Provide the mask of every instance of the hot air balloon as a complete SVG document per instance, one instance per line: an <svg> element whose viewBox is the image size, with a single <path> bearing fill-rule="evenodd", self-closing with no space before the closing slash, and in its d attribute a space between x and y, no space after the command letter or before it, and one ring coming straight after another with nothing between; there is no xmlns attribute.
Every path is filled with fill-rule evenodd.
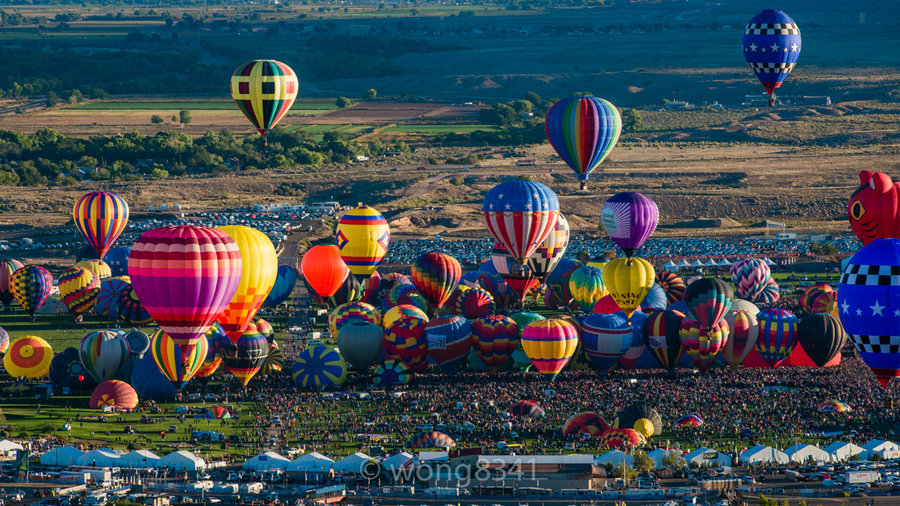
<svg viewBox="0 0 900 506"><path fill-rule="evenodd" d="M461 266L455 257L442 253L430 252L418 257L412 264L410 277L416 287L434 308L441 309L457 285L462 273Z"/></svg>
<svg viewBox="0 0 900 506"><path fill-rule="evenodd" d="M344 358L332 347L320 345L308 348L298 355L294 362L292 376L296 384L302 388L310 388L329 387L342 385L346 381L347 367Z"/></svg>
<svg viewBox="0 0 900 506"><path fill-rule="evenodd" d="M112 271L109 265L102 260L94 259L90 259L77 262L74 267L77 268L82 268L92 272L96 275L101 282L112 277Z"/></svg>
<svg viewBox="0 0 900 506"><path fill-rule="evenodd" d="M841 413L853 411L847 404L837 400L829 399L819 404L817 407L818 412L828 413L835 412Z"/></svg>
<svg viewBox="0 0 900 506"><path fill-rule="evenodd" d="M646 438L661 435L663 426L661 418L659 414L656 410L645 403L636 403L625 407L618 414L613 423L613 428L618 429L622 428L633 429L639 432Z"/></svg>
<svg viewBox="0 0 900 506"><path fill-rule="evenodd" d="M10 338L8 332L0 326L0 355L4 354L8 351L10 343Z"/></svg>
<svg viewBox="0 0 900 506"><path fill-rule="evenodd" d="M287 113L295 101L299 88L298 78L291 68L280 62L273 60L254 60L239 67L231 77L231 95L240 110L250 121L262 136L264 146L267 145L267 134Z"/></svg>
<svg viewBox="0 0 900 506"><path fill-rule="evenodd" d="M603 419L601 415L595 412L579 412L569 417L564 424L562 428L562 435L567 436L586 434L592 437L600 437L605 430L609 429L608 423Z"/></svg>
<svg viewBox="0 0 900 506"><path fill-rule="evenodd" d="M304 278L316 294L323 298L329 297L336 293L350 272L347 266L341 258L339 248L333 245L318 245L311 248L304 254L301 260L301 267Z"/></svg>
<svg viewBox="0 0 900 506"><path fill-rule="evenodd" d="M460 316L452 315L431 319L425 326L425 337L429 354L445 374L452 374L464 364L472 347L472 328L468 320Z"/></svg>
<svg viewBox="0 0 900 506"><path fill-rule="evenodd" d="M77 200L73 209L73 215L75 226L84 237L88 244L96 250L100 259L104 257L109 249L125 229L129 216L128 204L119 196L114 193L102 191L96 191L84 195Z"/></svg>
<svg viewBox="0 0 900 506"><path fill-rule="evenodd" d="M232 343L225 333L220 324L216 323L210 327L205 336L207 343L207 353L202 363L193 376L204 384L209 381L209 377L217 371L223 362L221 352L226 349L230 349ZM137 390L137 385L133 384Z"/></svg>
<svg viewBox="0 0 900 506"><path fill-rule="evenodd" d="M622 127L621 117L615 106L605 99L590 96L569 97L558 102L548 111L545 122L545 128L548 139L558 154L577 174L582 190L586 189L587 180L591 172L609 155L619 138Z"/></svg>
<svg viewBox="0 0 900 506"><path fill-rule="evenodd" d="M399 319L408 317L424 319L427 323L428 317L420 308L406 304L401 304L392 308L385 313L380 324L386 329Z"/></svg>
<svg viewBox="0 0 900 506"><path fill-rule="evenodd" d="M117 299L116 306L119 316L126 324L133 325L145 325L150 323L153 319L142 303L138 298L132 285L126 285L121 290Z"/></svg>
<svg viewBox="0 0 900 506"><path fill-rule="evenodd" d="M356 208L347 212L340 218L336 232L335 238L341 257L352 273L360 280L367 278L373 273L386 254L390 243L390 228L384 217L375 209L366 205L361 204Z"/></svg>
<svg viewBox="0 0 900 506"><path fill-rule="evenodd" d="M518 296L518 303L523 304L528 292L535 287L539 285L540 281L538 277L532 272L529 265L520 265L518 261L504 249L501 243L497 242L494 246L492 251L491 260L497 272L504 282L515 291Z"/></svg>
<svg viewBox="0 0 900 506"><path fill-rule="evenodd" d="M515 180L498 184L487 193L483 202L482 211L487 228L498 242L524 267L526 260L553 231L559 214L559 201L551 189L542 183L520 180Z"/></svg>
<svg viewBox="0 0 900 506"><path fill-rule="evenodd" d="M468 288L460 294L455 305L455 312L460 315L470 320L484 317L495 313L495 308L493 298L489 292L480 288ZM459 289L464 287L457 287Z"/></svg>
<svg viewBox="0 0 900 506"><path fill-rule="evenodd" d="M264 300L263 305L267 307L276 307L290 297L298 277L296 269L288 265L280 264L277 269L277 273L275 282L272 288Z"/></svg>
<svg viewBox="0 0 900 506"><path fill-rule="evenodd" d="M124 338L128 345L131 354L136 356L139 359L143 358L144 354L149 350L151 341L150 336L138 329L133 329L124 335Z"/></svg>
<svg viewBox="0 0 900 506"><path fill-rule="evenodd" d="M823 367L841 352L841 350L846 343L848 337L839 319L831 314L810 314L799 320L797 331L798 341L803 350L818 367Z"/></svg>
<svg viewBox="0 0 900 506"><path fill-rule="evenodd" d="M537 370L553 379L566 365L575 353L578 342L578 331L574 325L565 319L547 319L533 322L528 325L522 330L521 339L523 350L531 360Z"/></svg>
<svg viewBox="0 0 900 506"><path fill-rule="evenodd" d="M428 309L428 303L415 286L411 284L397 284L383 293L384 294L382 307L388 310L398 305L411 305L416 307L424 312Z"/></svg>
<svg viewBox="0 0 900 506"><path fill-rule="evenodd" d="M267 321L261 318L256 318L248 327L249 330L251 325L255 328L257 332L261 333L266 338L269 343L273 342L274 336L274 329L272 325Z"/></svg>
<svg viewBox="0 0 900 506"><path fill-rule="evenodd" d="M30 335L15 339L10 345L9 349L3 358L3 365L6 371L11 377L40 378L47 376L53 356L53 351L50 345L42 338Z"/></svg>
<svg viewBox="0 0 900 506"><path fill-rule="evenodd" d="M624 192L612 196L603 204L601 212L601 222L608 235L625 253L628 258L632 258L634 251L642 246L654 231L658 223L659 215L657 206L653 200L637 192Z"/></svg>
<svg viewBox="0 0 900 506"><path fill-rule="evenodd" d="M797 329L799 320L789 310L774 308L762 310L757 316L759 323L759 337L756 344L756 349L765 362L771 367L775 367L791 354L798 341Z"/></svg>
<svg viewBox="0 0 900 506"><path fill-rule="evenodd" d="M87 375L76 348L70 347L61 352L56 354L52 359L50 363L48 376L52 384L56 387L60 389L68 388L72 391L91 390L97 385L93 378Z"/></svg>
<svg viewBox="0 0 900 506"><path fill-rule="evenodd" d="M416 449L439 448L447 449L456 445L454 440L442 432L431 431L429 432L422 432L412 437L409 442L408 447Z"/></svg>
<svg viewBox="0 0 900 506"><path fill-rule="evenodd" d="M731 279L736 289L736 295L741 298L753 301L765 288L770 275L770 269L766 262L761 259L755 258L747 258L734 262L730 268Z"/></svg>
<svg viewBox="0 0 900 506"><path fill-rule="evenodd" d="M547 277L556 267L563 257L569 243L570 231L568 222L561 212L558 216L556 224L552 231L533 253L528 258L527 264L533 275L543 282Z"/></svg>
<svg viewBox="0 0 900 506"><path fill-rule="evenodd" d="M620 448L642 446L647 443L646 439L643 434L634 429L624 428L619 429L607 429L602 433L598 442L599 446L605 446L611 448Z"/></svg>
<svg viewBox="0 0 900 506"><path fill-rule="evenodd" d="M114 378L130 357L130 348L124 336L112 331L96 331L87 334L83 337L79 346L79 357L87 373L99 383Z"/></svg>
<svg viewBox="0 0 900 506"><path fill-rule="evenodd" d="M474 347L477 355L492 372L496 372L509 360L519 343L519 330L515 321L508 317L500 315L491 315L471 321Z"/></svg>
<svg viewBox="0 0 900 506"><path fill-rule="evenodd" d="M188 363L193 347L215 321L233 298L241 278L242 264L239 247L226 232L208 227L187 225L158 228L147 231L134 243L129 259L129 272L133 288L144 308L181 349L184 363Z"/></svg>
<svg viewBox="0 0 900 506"><path fill-rule="evenodd" d="M632 315L630 322L632 330L632 339L629 347L618 361L618 366L625 370L634 370L638 365L638 361L645 355L646 347L643 340L642 331L643 324L649 316L641 311L635 311ZM623 312L619 312L617 315L623 317L625 316ZM652 361L647 360L648 363Z"/></svg>
<svg viewBox="0 0 900 506"><path fill-rule="evenodd" d="M815 283L805 288L799 299L799 302L801 310L812 313L811 306L812 301L820 294L835 290L826 283Z"/></svg>
<svg viewBox="0 0 900 506"><path fill-rule="evenodd" d="M545 415L545 411L533 400L523 400L515 403L507 410L510 415L522 418L542 417Z"/></svg>
<svg viewBox="0 0 900 506"><path fill-rule="evenodd" d="M683 427L698 427L703 425L703 419L699 415L695 414L690 414L677 419L675 425L680 428Z"/></svg>
<svg viewBox="0 0 900 506"><path fill-rule="evenodd" d="M174 386L179 390L191 379L192 379L204 363L208 353L209 342L204 336L197 340L186 355L180 345L161 329L157 329L151 337L150 352L159 369Z"/></svg>
<svg viewBox="0 0 900 506"><path fill-rule="evenodd" d="M109 267L112 277L128 275L128 258L131 250L130 246L121 246L109 249L103 259Z"/></svg>
<svg viewBox="0 0 900 506"><path fill-rule="evenodd" d="M101 409L105 407L113 407L117 409L132 409L136 407L138 403L138 397L133 387L127 383L117 380L109 380L101 383L96 387L92 393L89 404L92 409Z"/></svg>
<svg viewBox="0 0 900 506"><path fill-rule="evenodd" d="M656 284L660 286L664 291L666 295L669 304L672 304L683 299L686 288L686 285L683 279L675 273L668 271L662 271L657 273L656 280Z"/></svg>
<svg viewBox="0 0 900 506"><path fill-rule="evenodd" d="M373 304L377 303L377 294L380 288L381 282L381 276L376 269L370 276L366 278L362 284L363 293L361 301Z"/></svg>
<svg viewBox="0 0 900 506"><path fill-rule="evenodd" d="M591 312L597 301L608 294L608 290L604 282L602 269L595 267L584 266L579 268L572 273L568 283L569 291L575 301L584 312Z"/></svg>
<svg viewBox="0 0 900 506"><path fill-rule="evenodd" d="M649 292L655 282L655 270L649 262L641 258L634 257L632 258L617 258L609 261L603 269L603 280L607 290L625 314L629 318Z"/></svg>
<svg viewBox="0 0 900 506"><path fill-rule="evenodd" d="M862 243L866 245L879 238L899 238L900 234L900 184L892 181L891 177L886 174L864 170L859 173L859 186L850 199L847 206L848 218L852 229Z"/></svg>
<svg viewBox="0 0 900 506"><path fill-rule="evenodd" d="M48 271L42 267L34 265L27 265L15 271L11 279L13 294L17 301L33 319L35 313L46 301L49 296L52 286L52 277Z"/></svg>
<svg viewBox="0 0 900 506"><path fill-rule="evenodd" d="M141 359L137 360L131 375L131 385L140 398L160 401L174 399L177 393L176 389L172 382L166 377L156 364L152 357L148 354Z"/></svg>
<svg viewBox="0 0 900 506"><path fill-rule="evenodd" d="M63 271L58 280L59 291L63 301L72 313L78 316L94 306L100 289L100 284L99 280L95 274L85 269L77 268L73 268Z"/></svg>
<svg viewBox="0 0 900 506"><path fill-rule="evenodd" d="M402 360L416 372L423 372L427 366L428 358L428 349L425 334L425 329L428 319L417 316L402 316L385 327L385 351L387 359Z"/></svg>
<svg viewBox="0 0 900 506"><path fill-rule="evenodd" d="M711 328L703 326L699 321L690 315L682 321L680 335L682 346L692 360L695 367L702 372L706 371L714 362L719 353L724 347L729 335L728 323L723 319L718 320Z"/></svg>
<svg viewBox="0 0 900 506"><path fill-rule="evenodd" d="M720 279L708 278L702 278L688 285L685 295L684 300L693 315L699 322L702 328L710 330L724 317L731 308L734 294L731 286Z"/></svg>
<svg viewBox="0 0 900 506"><path fill-rule="evenodd" d="M285 362L284 358L276 342L273 341L269 343L270 348L269 353L260 371L261 374L266 375L271 375L283 370Z"/></svg>
<svg viewBox="0 0 900 506"><path fill-rule="evenodd" d="M638 310L649 314L656 311L664 310L668 306L667 299L665 292L659 285L654 283L643 300L641 302Z"/></svg>
<svg viewBox="0 0 900 506"><path fill-rule="evenodd" d="M597 370L606 371L616 364L629 348L633 339L633 329L626 319L620 316L612 314L591 314L582 320L582 343L585 354Z"/></svg>
<svg viewBox="0 0 900 506"><path fill-rule="evenodd" d="M836 316L838 315L837 298L837 290L832 290L830 291L819 291L810 299L807 307L809 312L815 314L823 314L828 313Z"/></svg>
<svg viewBox="0 0 900 506"><path fill-rule="evenodd" d="M103 319L114 321L118 319L120 315L118 305L119 298L125 289L131 289L130 277L125 276L106 279L100 282L99 289L94 307L96 313Z"/></svg>
<svg viewBox="0 0 900 506"><path fill-rule="evenodd" d="M14 298L12 290L13 286L12 281L12 276L15 271L23 267L23 264L17 260L6 258L0 258L0 302L2 302L6 308L9 308Z"/></svg>
<svg viewBox="0 0 900 506"><path fill-rule="evenodd" d="M780 297L780 289L778 284L773 278L769 277L763 289L753 300L753 302L763 304L773 304L779 301Z"/></svg>
<svg viewBox="0 0 900 506"><path fill-rule="evenodd" d="M239 248L242 261L240 281L233 297L217 319L232 342L236 342L247 328L275 283L278 266L275 249L270 239L260 231L246 226L225 226L218 228L233 239Z"/></svg>
<svg viewBox="0 0 900 506"><path fill-rule="evenodd" d="M328 297L323 298L322 304L329 309L333 309L345 303L359 301L362 297L363 293L363 289L356 277L348 272L343 282L335 293ZM311 290L309 284L304 281L310 294L315 292ZM422 306L427 308L427 304L422 297Z"/></svg>
<svg viewBox="0 0 900 506"><path fill-rule="evenodd" d="M249 330L240 336L237 342L225 347L222 353L226 369L245 387L249 382L259 371L269 354L269 343L261 333Z"/></svg>
<svg viewBox="0 0 900 506"><path fill-rule="evenodd" d="M404 385L410 383L414 375L414 371L402 361L396 360L388 360L377 367L373 375L373 384L383 386Z"/></svg>
<svg viewBox="0 0 900 506"><path fill-rule="evenodd" d="M649 316L642 325L642 336L646 346L662 367L671 372L678 364L684 352L681 342L679 331L685 316L680 312L672 310L664 310Z"/></svg>
<svg viewBox="0 0 900 506"><path fill-rule="evenodd" d="M546 278L545 283L547 289L545 293L545 304L548 309L556 309L562 306L569 306L573 299L569 285L569 281L576 270L582 267L582 263L564 258L559 261L556 267Z"/></svg>
<svg viewBox="0 0 900 506"><path fill-rule="evenodd" d="M750 312L732 309L728 312L724 318L729 327L729 333L727 342L721 352L725 360L732 368L736 368L749 354L754 348L759 336L759 324L754 312Z"/></svg>
<svg viewBox="0 0 900 506"><path fill-rule="evenodd" d="M328 320L328 324L331 335L336 337L343 326L354 321L359 321L371 323L380 326L383 322L380 314L375 307L369 304L361 302L349 302L336 307L329 315Z"/></svg>
<svg viewBox="0 0 900 506"><path fill-rule="evenodd" d="M787 77L798 61L802 45L799 28L792 18L780 10L765 9L751 19L746 27L742 42L744 56L749 66L759 79L769 96L769 106L775 106L775 91Z"/></svg>
<svg viewBox="0 0 900 506"><path fill-rule="evenodd" d="M380 326L373 323L359 320L353 320L342 326L337 334L337 343L341 353L353 368L359 371L366 371L384 351L384 331Z"/></svg>

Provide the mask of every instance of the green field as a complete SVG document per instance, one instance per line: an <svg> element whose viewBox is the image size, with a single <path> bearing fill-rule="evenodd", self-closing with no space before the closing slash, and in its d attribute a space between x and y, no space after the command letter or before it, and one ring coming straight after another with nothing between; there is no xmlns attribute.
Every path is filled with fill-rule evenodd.
<svg viewBox="0 0 900 506"><path fill-rule="evenodd" d="M396 125L385 128L380 132L391 133L401 133L421 135L432 135L452 133L470 133L476 131L496 132L500 130L499 127L493 125L473 124L410 124L406 125Z"/></svg>

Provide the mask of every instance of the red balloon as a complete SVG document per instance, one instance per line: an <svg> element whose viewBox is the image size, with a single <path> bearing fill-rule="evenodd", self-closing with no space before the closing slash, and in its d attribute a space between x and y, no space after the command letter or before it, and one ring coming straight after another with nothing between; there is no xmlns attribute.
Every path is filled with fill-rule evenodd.
<svg viewBox="0 0 900 506"><path fill-rule="evenodd" d="M340 251L336 245L319 245L311 248L304 254L301 260L301 267L304 278L318 295L323 298L331 297L339 290L350 271L340 256Z"/></svg>
<svg viewBox="0 0 900 506"><path fill-rule="evenodd" d="M876 239L883 238L900 238L900 183L893 182L889 175L863 170L859 175L860 185L850 198L847 209L850 225L864 246Z"/></svg>
<svg viewBox="0 0 900 506"><path fill-rule="evenodd" d="M612 297L612 295L606 295L598 300L595 304L593 311L594 313L603 314L614 314L622 311L622 310ZM640 305L634 310L639 312L643 310Z"/></svg>

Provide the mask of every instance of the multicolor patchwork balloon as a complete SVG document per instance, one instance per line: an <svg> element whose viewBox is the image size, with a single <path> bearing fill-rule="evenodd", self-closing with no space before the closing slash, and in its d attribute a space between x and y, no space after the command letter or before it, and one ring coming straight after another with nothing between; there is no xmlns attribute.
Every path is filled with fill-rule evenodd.
<svg viewBox="0 0 900 506"><path fill-rule="evenodd" d="M226 232L208 227L186 225L158 228L147 231L134 243L129 259L129 272L133 288L143 306L150 315L181 349L186 364L194 345L206 332L232 300L240 282L242 263L239 247Z"/></svg>
<svg viewBox="0 0 900 506"><path fill-rule="evenodd" d="M26 313L33 317L35 313L46 301L51 291L53 282L51 274L42 267L34 265L27 265L15 271L12 276L11 281L13 295L22 308L26 311Z"/></svg>
<svg viewBox="0 0 900 506"><path fill-rule="evenodd" d="M670 305L683 299L686 288L686 285L683 279L675 273L668 271L657 272L656 280L656 284L660 286L665 292L668 302Z"/></svg>
<svg viewBox="0 0 900 506"><path fill-rule="evenodd" d="M341 305L336 308L329 314L328 321L329 330L332 336L336 337L343 326L354 321L359 321L371 323L381 326L382 320L381 315L375 307L369 304L361 302L350 302Z"/></svg>
<svg viewBox="0 0 900 506"><path fill-rule="evenodd" d="M425 334L425 327L428 322L427 318L412 316L402 316L385 327L385 351L387 359L402 360L416 372L421 372L426 369L428 361L428 349Z"/></svg>
<svg viewBox="0 0 900 506"><path fill-rule="evenodd" d="M120 296L126 288L130 289L131 285L129 276L108 278L100 282L99 288L94 308L96 313L103 319L113 321L118 320L120 315L118 307L118 301Z"/></svg>
<svg viewBox="0 0 900 506"><path fill-rule="evenodd" d="M296 384L302 388L310 388L329 387L342 385L346 381L347 373L347 365L340 353L332 347L321 345L308 348L299 354L294 362L292 376Z"/></svg>
<svg viewBox="0 0 900 506"><path fill-rule="evenodd" d="M124 199L114 193L102 191L96 191L84 195L77 200L73 209L73 218L76 227L86 240L97 252L101 259L105 256L108 250L125 229L129 216L128 206Z"/></svg>
<svg viewBox="0 0 900 506"><path fill-rule="evenodd" d="M780 288L777 282L773 278L769 277L766 281L766 283L763 289L753 300L753 302L761 304L772 304L777 303L780 299Z"/></svg>
<svg viewBox="0 0 900 506"><path fill-rule="evenodd" d="M13 340L3 358L3 367L11 377L40 378L47 376L54 353L51 346L43 339L37 336L29 335Z"/></svg>
<svg viewBox="0 0 900 506"><path fill-rule="evenodd" d="M569 436L586 434L593 438L602 436L603 432L610 428L608 424L599 413L593 412L579 412L569 417L564 424L562 428L562 435Z"/></svg>
<svg viewBox="0 0 900 506"><path fill-rule="evenodd" d="M655 202L641 193L633 192L623 192L615 195L606 200L601 209L601 223L609 236L625 253L628 258L632 257L634 251L640 248L652 234L658 224L659 216L658 208Z"/></svg>
<svg viewBox="0 0 900 506"><path fill-rule="evenodd" d="M730 311L734 296L734 292L729 284L717 278L701 278L688 285L685 295L684 300L693 315L699 322L701 327L709 331Z"/></svg>
<svg viewBox="0 0 900 506"><path fill-rule="evenodd" d="M245 331L235 344L226 347L222 354L226 368L244 388L254 376L260 371L268 356L270 347L265 337L257 331Z"/></svg>
<svg viewBox="0 0 900 506"><path fill-rule="evenodd" d="M490 315L472 321L473 342L477 355L492 372L496 372L509 360L519 343L519 330L515 320L502 315Z"/></svg>
<svg viewBox="0 0 900 506"><path fill-rule="evenodd" d="M413 283L422 295L424 295L430 304L437 309L441 309L456 287L462 274L461 266L457 259L444 253L430 252L418 257L412 264L410 277Z"/></svg>
<svg viewBox="0 0 900 506"><path fill-rule="evenodd" d="M352 273L360 279L368 278L376 269L386 254L390 243L390 228L385 218L375 209L369 206L361 204L356 208L349 211L340 218L336 231L335 238L341 257Z"/></svg>
<svg viewBox="0 0 900 506"><path fill-rule="evenodd" d="M723 319L718 320L711 328L704 326L695 318L688 316L683 320L680 331L681 344L685 351L689 355L697 369L704 373L714 362L728 340L729 330L727 322Z"/></svg>
<svg viewBox="0 0 900 506"><path fill-rule="evenodd" d="M613 314L591 314L582 320L582 344L585 354L598 371L605 371L613 367L631 346L633 339L633 328L624 317Z"/></svg>
<svg viewBox="0 0 900 506"><path fill-rule="evenodd" d="M755 258L747 258L736 261L730 268L730 273L732 282L736 288L736 295L741 298L752 301L763 291L770 276L770 269L767 263L761 259Z"/></svg>
<svg viewBox="0 0 900 506"><path fill-rule="evenodd" d="M729 334L728 339L721 353L726 362L733 368L739 366L754 348L758 339L760 330L758 321L754 313L746 311L733 309L728 312L724 318L729 327Z"/></svg>
<svg viewBox="0 0 900 506"><path fill-rule="evenodd" d="M570 235L570 229L567 219L560 213L552 232L547 237L539 246L528 258L527 264L533 275L543 282L547 277L556 267L563 257L568 246Z"/></svg>
<svg viewBox="0 0 900 506"><path fill-rule="evenodd" d="M470 320L485 317L496 312L493 298L489 292L480 288L468 288L459 286L457 289L460 293L455 304L455 313ZM467 288L464 290L460 289Z"/></svg>
<svg viewBox="0 0 900 506"><path fill-rule="evenodd" d="M262 136L264 145L267 145L267 134L287 113L295 101L299 88L299 81L292 69L283 63L273 60L254 60L239 67L232 76L230 87L232 97L240 110L251 122Z"/></svg>
<svg viewBox="0 0 900 506"><path fill-rule="evenodd" d="M242 259L240 281L233 297L217 319L233 343L237 341L252 321L276 281L278 266L278 258L271 240L259 230L245 226L223 226L218 229L229 235L237 245Z"/></svg>
<svg viewBox="0 0 900 506"><path fill-rule="evenodd" d="M553 231L559 215L559 202L554 192L544 184L531 181L515 180L498 184L488 192L483 201L482 212L487 227L493 236L520 264L524 265L527 259Z"/></svg>
<svg viewBox="0 0 900 506"><path fill-rule="evenodd" d="M99 383L113 378L126 363L130 355L130 347L124 336L114 331L97 331L86 334L82 339L79 346L79 357L86 372Z"/></svg>
<svg viewBox="0 0 900 506"><path fill-rule="evenodd" d="M677 419L675 424L677 428L686 427L698 427L703 425L703 418L696 414L691 414L689 415L683 416Z"/></svg>
<svg viewBox="0 0 900 506"><path fill-rule="evenodd" d="M373 375L373 384L381 386L406 385L411 382L414 375L414 371L402 361L398 360L388 360L377 367Z"/></svg>
<svg viewBox="0 0 900 506"><path fill-rule="evenodd" d="M636 430L628 428L621 428L619 429L608 429L603 432L598 442L599 446L605 446L611 448L627 448L643 446L647 444L646 437Z"/></svg>
<svg viewBox="0 0 900 506"><path fill-rule="evenodd" d="M429 354L445 374L453 374L464 364L472 347L472 328L468 320L460 316L452 315L431 319L425 326L425 337Z"/></svg>
<svg viewBox="0 0 900 506"><path fill-rule="evenodd" d="M756 344L756 349L765 362L771 367L776 367L792 353L798 341L798 328L799 322L796 316L786 309L770 308L761 311L757 316L759 324L759 337Z"/></svg>
<svg viewBox="0 0 900 506"><path fill-rule="evenodd" d="M562 371L575 353L578 342L578 330L572 323L563 319L547 319L533 322L529 324L522 330L521 339L523 349L538 371L552 379Z"/></svg>
<svg viewBox="0 0 900 506"><path fill-rule="evenodd" d="M801 310L811 313L815 312L810 309L812 301L819 295L823 293L834 291L832 287L826 283L815 283L806 287L800 297L799 302Z"/></svg>
<svg viewBox="0 0 900 506"><path fill-rule="evenodd" d="M427 323L428 319L427 314L419 308L415 306L406 304L400 304L402 305L395 306L383 314L381 325L386 329L392 325L393 323L402 318L417 318L424 319Z"/></svg>
<svg viewBox="0 0 900 506"><path fill-rule="evenodd" d="M260 371L261 374L266 375L271 375L283 370L285 362L284 357L276 342L273 341L269 343L270 347L269 353Z"/></svg>
<svg viewBox="0 0 900 506"><path fill-rule="evenodd" d="M685 316L682 312L671 310L664 310L649 316L642 325L642 336L646 346L663 368L671 372L676 368L685 350L681 343L679 331Z"/></svg>
<svg viewBox="0 0 900 506"><path fill-rule="evenodd" d="M548 112L545 121L545 129L548 140L562 159L573 169L581 182L581 189L585 189L587 180L590 174L610 153L618 141L622 127L622 118L614 105L605 99L589 96L578 96L564 99L554 104Z"/></svg>
<svg viewBox="0 0 900 506"><path fill-rule="evenodd" d="M603 278L603 270L596 267L585 266L577 269L570 275L568 286L572 298L584 312L588 313L592 312L596 302L605 296L609 293Z"/></svg>
<svg viewBox="0 0 900 506"><path fill-rule="evenodd" d="M2 302L4 306L9 307L14 299L12 291L12 276L15 271L23 267L23 264L17 260L6 258L2 258L0 261L0 302Z"/></svg>
<svg viewBox="0 0 900 506"><path fill-rule="evenodd" d="M73 268L63 271L58 280L58 285L62 299L71 312L77 316L92 308L96 303L100 288L100 283L98 278L94 273L82 268Z"/></svg>
<svg viewBox="0 0 900 506"><path fill-rule="evenodd" d="M801 35L796 22L781 10L765 9L751 19L745 29L742 42L744 56L750 68L756 75L770 97L769 105L774 106L774 92L784 81L797 63L802 46Z"/></svg>
<svg viewBox="0 0 900 506"><path fill-rule="evenodd" d="M183 388L186 383L194 377L203 365L209 352L209 341L205 336L197 340L186 355L181 346L162 329L157 329L151 336L150 352L154 361L169 381L178 389Z"/></svg>

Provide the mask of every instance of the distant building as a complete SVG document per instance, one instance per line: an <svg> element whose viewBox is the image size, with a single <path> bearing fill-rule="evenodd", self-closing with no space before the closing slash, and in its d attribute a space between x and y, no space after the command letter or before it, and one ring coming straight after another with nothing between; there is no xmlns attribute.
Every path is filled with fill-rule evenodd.
<svg viewBox="0 0 900 506"><path fill-rule="evenodd" d="M516 162L515 166L535 166L537 162L533 159L521 159Z"/></svg>

